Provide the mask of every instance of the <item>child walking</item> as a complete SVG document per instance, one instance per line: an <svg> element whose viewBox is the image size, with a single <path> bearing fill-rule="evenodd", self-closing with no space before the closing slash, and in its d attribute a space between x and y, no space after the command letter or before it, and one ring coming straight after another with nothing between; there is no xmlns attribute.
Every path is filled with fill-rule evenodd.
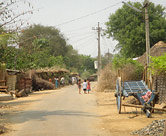
<svg viewBox="0 0 166 136"><path fill-rule="evenodd" d="M86 95L87 93L86 92L87 88L87 84L86 80L84 80L83 85L83 90Z"/></svg>
<svg viewBox="0 0 166 136"><path fill-rule="evenodd" d="M81 80L79 78L78 82L79 94L81 94Z"/></svg>
<svg viewBox="0 0 166 136"><path fill-rule="evenodd" d="M88 93L91 91L90 82L88 79L87 84L87 89Z"/></svg>

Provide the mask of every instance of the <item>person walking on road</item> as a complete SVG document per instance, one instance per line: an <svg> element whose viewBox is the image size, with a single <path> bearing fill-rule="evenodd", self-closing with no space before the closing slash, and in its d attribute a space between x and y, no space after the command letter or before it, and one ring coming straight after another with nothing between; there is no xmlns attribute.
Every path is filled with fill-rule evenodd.
<svg viewBox="0 0 166 136"><path fill-rule="evenodd" d="M84 80L83 85L83 90L86 95L87 93L86 92L87 88L87 84L86 80Z"/></svg>
<svg viewBox="0 0 166 136"><path fill-rule="evenodd" d="M78 85L79 93L80 95L81 93L81 80L79 78L77 85Z"/></svg>
<svg viewBox="0 0 166 136"><path fill-rule="evenodd" d="M91 91L90 82L88 79L87 84L87 89L88 93Z"/></svg>

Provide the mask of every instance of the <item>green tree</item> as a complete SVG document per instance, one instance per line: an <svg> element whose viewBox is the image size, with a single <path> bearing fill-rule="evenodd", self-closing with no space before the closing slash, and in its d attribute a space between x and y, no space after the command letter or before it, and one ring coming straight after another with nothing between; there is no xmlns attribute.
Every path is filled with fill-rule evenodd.
<svg viewBox="0 0 166 136"><path fill-rule="evenodd" d="M118 9L115 13L110 15L109 20L106 24L107 28L106 33L107 34L111 37L112 37L119 42L116 46L116 49L120 49L120 52L123 56L128 57L136 57L142 55L145 51L145 47L146 43L145 38L145 28L144 13L139 13L125 5L123 5L122 8ZM166 37L163 35L166 35L166 30L165 32L166 26L166 17L165 8L160 5L155 5L155 4L151 2L149 8L148 6L149 12L150 33L150 39L151 47L156 43L159 41L166 41ZM143 3L138 2L134 3L129 2L129 4L143 11Z"/></svg>
<svg viewBox="0 0 166 136"><path fill-rule="evenodd" d="M23 31L20 37L20 45L21 47L25 47L30 46L28 47L32 48L34 39L44 39L42 38L47 39L48 43L48 45L50 48L50 54L54 56L60 56L60 55L64 56L67 51L67 46L66 41L62 34L60 34L59 30L53 27L47 27L40 25L35 25L30 28Z"/></svg>

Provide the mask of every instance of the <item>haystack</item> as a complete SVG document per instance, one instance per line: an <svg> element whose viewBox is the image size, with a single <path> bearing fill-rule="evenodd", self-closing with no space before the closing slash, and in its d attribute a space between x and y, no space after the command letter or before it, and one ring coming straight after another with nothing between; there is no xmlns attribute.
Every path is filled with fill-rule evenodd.
<svg viewBox="0 0 166 136"><path fill-rule="evenodd" d="M96 85L94 90L97 91L101 92L105 90L106 89L112 89L110 90L115 89L117 74L114 70L113 71L110 65L108 65L101 71L99 80L97 84L97 87Z"/></svg>
<svg viewBox="0 0 166 136"><path fill-rule="evenodd" d="M55 89L55 88L54 84L48 81L38 77L37 75L33 75L32 78L32 82L33 90L37 91L42 90L46 90L46 89L50 90Z"/></svg>
<svg viewBox="0 0 166 136"><path fill-rule="evenodd" d="M166 43L165 43L161 41L160 41L154 45L150 50L150 56L160 56L165 54L166 52ZM137 61L144 65L146 64L146 53L143 54L143 55L139 57Z"/></svg>

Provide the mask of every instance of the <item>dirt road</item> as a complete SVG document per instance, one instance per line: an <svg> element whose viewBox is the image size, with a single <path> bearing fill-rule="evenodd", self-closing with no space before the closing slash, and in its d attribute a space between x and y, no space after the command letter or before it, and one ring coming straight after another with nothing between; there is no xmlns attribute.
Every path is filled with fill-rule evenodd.
<svg viewBox="0 0 166 136"><path fill-rule="evenodd" d="M16 109L14 113L8 116L9 120L9 124L11 124L12 131L3 136L107 136L106 132L101 129L100 125L102 121L98 113L95 95L93 94L78 94L78 90L76 85L72 86L69 86L59 90L45 91L45 95L33 94L29 97L23 98L16 100L10 102L11 106L14 103L22 103L22 105L16 105Z"/></svg>
<svg viewBox="0 0 166 136"><path fill-rule="evenodd" d="M0 108L0 113L4 115L0 117L0 123L4 122L7 127L12 129L7 133L2 136L123 136L130 136L133 131L138 129L143 128L149 124L154 120L164 119L166 118L166 114L156 111L152 114L152 118L146 118L145 114L139 109L123 107L122 110L122 114L117 114L116 101L115 102L114 92L105 93L103 92L94 92L91 94L83 94L79 95L78 92L77 86L69 86L59 90L45 91L36 92L27 97L20 98L13 101L2 102L5 104L6 108Z"/></svg>
<svg viewBox="0 0 166 136"><path fill-rule="evenodd" d="M152 114L152 118L147 118L145 114L145 113L142 112L141 109L134 108L128 107L122 107L122 113L120 114L117 113L116 99L114 95L114 92L109 92L105 93L103 92L99 92L95 94L97 95L97 101L100 114L104 116L101 116L101 117L103 121L102 126L102 128L106 128L105 129L110 131L110 136L133 136L131 133L136 130L143 128L152 123L152 121L157 120L164 119L166 118L166 114L163 112L156 111ZM128 101L130 98L125 98L127 99L123 100L124 103ZM157 105L154 106L159 108L159 105L155 104ZM134 97L130 97L132 98Z"/></svg>

